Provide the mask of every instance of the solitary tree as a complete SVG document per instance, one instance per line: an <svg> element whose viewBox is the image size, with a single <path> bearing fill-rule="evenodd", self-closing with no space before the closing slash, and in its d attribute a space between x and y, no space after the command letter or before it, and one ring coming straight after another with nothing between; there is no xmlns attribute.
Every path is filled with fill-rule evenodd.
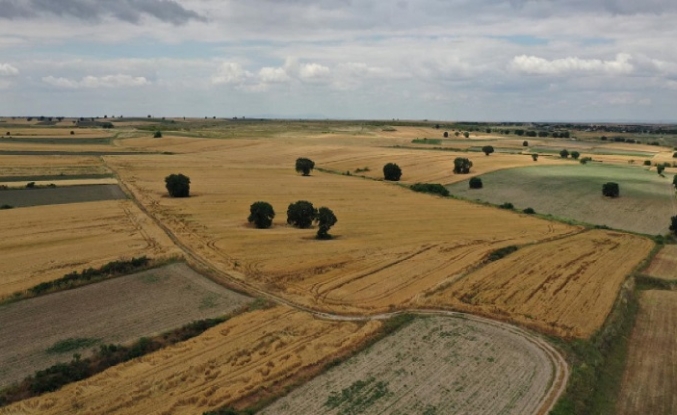
<svg viewBox="0 0 677 415"><path fill-rule="evenodd" d="M254 203L250 207L250 214L248 218L248 223L254 223L256 227L260 229L264 229L268 228L272 225L272 221L275 216L275 213L272 206L268 202L259 201Z"/></svg>
<svg viewBox="0 0 677 415"><path fill-rule="evenodd" d="M457 131L454 133L457 138L460 134L460 133L461 132Z"/></svg>
<svg viewBox="0 0 677 415"><path fill-rule="evenodd" d="M677 234L677 216L672 216L671 219L671 224L669 228L676 236Z"/></svg>
<svg viewBox="0 0 677 415"><path fill-rule="evenodd" d="M316 218L318 213L317 209L313 206L311 202L305 201L297 201L297 202L290 204L287 211L287 223L299 228L308 228Z"/></svg>
<svg viewBox="0 0 677 415"><path fill-rule="evenodd" d="M480 189L484 186L483 185L481 178L478 177L474 177L470 179L469 184L469 188L472 189Z"/></svg>
<svg viewBox="0 0 677 415"><path fill-rule="evenodd" d="M162 138L162 132L159 130L154 133L154 138Z"/></svg>
<svg viewBox="0 0 677 415"><path fill-rule="evenodd" d="M563 158L568 158L569 154L568 150L564 149L559 153L562 159Z"/></svg>
<svg viewBox="0 0 677 415"><path fill-rule="evenodd" d="M571 153L571 157L576 160L580 157L580 153L576 151L572 151Z"/></svg>
<svg viewBox="0 0 677 415"><path fill-rule="evenodd" d="M492 152L493 154L494 150L493 146L489 145L481 147L483 152L484 152L486 156L489 156Z"/></svg>
<svg viewBox="0 0 677 415"><path fill-rule="evenodd" d="M472 162L469 159L465 158L459 158L461 157L454 159L454 168L453 172L456 174L468 174L472 166Z"/></svg>
<svg viewBox="0 0 677 415"><path fill-rule="evenodd" d="M179 173L180 174L171 174L165 178L166 187L170 196L173 197L189 197L190 189L190 181L189 177Z"/></svg>
<svg viewBox="0 0 677 415"><path fill-rule="evenodd" d="M673 186L677 188L677 175L674 175L673 178Z"/></svg>
<svg viewBox="0 0 677 415"><path fill-rule="evenodd" d="M314 169L315 163L311 160L307 158L298 158L296 161L295 166L295 170L298 172L302 173L303 176L309 176L310 172Z"/></svg>
<svg viewBox="0 0 677 415"><path fill-rule="evenodd" d="M528 147L529 145L528 141L524 140L526 141L522 141L524 142L522 143L523 147Z"/></svg>
<svg viewBox="0 0 677 415"><path fill-rule="evenodd" d="M533 160L533 161L537 161L539 156L538 154L532 154L531 156Z"/></svg>
<svg viewBox="0 0 677 415"><path fill-rule="evenodd" d="M604 184L603 185L602 192L604 196L614 198L619 196L619 186L617 183L613 182L608 182Z"/></svg>
<svg viewBox="0 0 677 415"><path fill-rule="evenodd" d="M665 165L663 164L657 164L656 166L658 175L661 175L665 169Z"/></svg>
<svg viewBox="0 0 677 415"><path fill-rule="evenodd" d="M469 138L470 135L469 132L465 131L467 132L464 132L463 134L465 138Z"/></svg>
<svg viewBox="0 0 677 415"><path fill-rule="evenodd" d="M445 138L448 138L449 135L448 132L445 131L443 134L444 139Z"/></svg>
<svg viewBox="0 0 677 415"><path fill-rule="evenodd" d="M401 177L402 173L401 169L397 164L393 163L388 163L383 167L383 171L385 180L394 181L399 181Z"/></svg>
<svg viewBox="0 0 677 415"><path fill-rule="evenodd" d="M338 221L332 210L326 207L320 207L318 211L317 218L318 226L317 239L331 239L332 237L328 233L329 229Z"/></svg>

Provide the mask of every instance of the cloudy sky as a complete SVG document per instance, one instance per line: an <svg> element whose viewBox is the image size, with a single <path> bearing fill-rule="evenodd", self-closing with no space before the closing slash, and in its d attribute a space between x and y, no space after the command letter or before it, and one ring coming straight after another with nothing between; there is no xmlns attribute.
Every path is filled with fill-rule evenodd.
<svg viewBox="0 0 677 415"><path fill-rule="evenodd" d="M321 118L564 121L622 121L677 122L677 0L246 0L0 0L0 115L101 115L317 117Z"/></svg>

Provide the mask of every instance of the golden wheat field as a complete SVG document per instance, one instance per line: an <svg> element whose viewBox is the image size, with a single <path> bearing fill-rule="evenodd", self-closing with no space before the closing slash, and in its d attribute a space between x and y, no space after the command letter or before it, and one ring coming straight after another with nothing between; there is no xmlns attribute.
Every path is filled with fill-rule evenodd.
<svg viewBox="0 0 677 415"><path fill-rule="evenodd" d="M89 156L66 156L62 155L44 156L32 156L24 155L20 156L8 155L0 155L0 177L37 176L101 175L112 173L103 164L99 157Z"/></svg>
<svg viewBox="0 0 677 415"><path fill-rule="evenodd" d="M198 337L117 366L89 379L71 384L58 391L17 403L0 409L2 415L27 414L89 414L94 415L117 414L188 414L192 415L233 403L255 393L288 383L293 376L347 353L359 345L380 328L381 323L375 321L363 323L319 320L309 315L282 306L240 315L207 331Z"/></svg>
<svg viewBox="0 0 677 415"><path fill-rule="evenodd" d="M169 238L129 200L119 200L21 208L2 211L3 235L0 245L3 259L0 263L0 298L25 290L42 282L51 281L75 270L100 266L110 261L144 255L154 258L161 258L180 254Z"/></svg>
<svg viewBox="0 0 677 415"><path fill-rule="evenodd" d="M257 143L232 143L230 150L172 156L135 156L133 160L122 156L106 157L108 164L150 212L168 226L192 250L245 284L280 295L299 304L319 309L355 313L375 313L412 304L420 293L433 288L479 264L490 251L507 245L531 243L578 232L578 228L460 201L418 194L393 184L319 172L305 178L292 170L297 151L280 145L275 152L264 152ZM285 223L287 205L298 200L309 200L317 206L326 206L334 210L339 220L331 233L337 237L330 241L314 240L315 230L294 229ZM193 197L182 200L166 198L162 178L172 172L181 172L191 177ZM260 199L271 203L277 213L272 229L258 230L246 223L250 205Z"/></svg>
<svg viewBox="0 0 677 415"><path fill-rule="evenodd" d="M509 319L558 336L587 338L602 326L616 299L624 279L651 250L654 242L642 237L610 231L593 230L576 235L523 248L512 254L488 265L430 296L426 301L432 306L448 306L501 319Z"/></svg>

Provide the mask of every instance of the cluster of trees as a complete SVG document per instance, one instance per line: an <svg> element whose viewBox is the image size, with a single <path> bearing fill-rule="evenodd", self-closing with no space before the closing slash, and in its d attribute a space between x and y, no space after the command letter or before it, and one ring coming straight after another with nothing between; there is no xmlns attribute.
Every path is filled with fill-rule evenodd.
<svg viewBox="0 0 677 415"><path fill-rule="evenodd" d="M287 210L287 223L295 227L303 229L310 228L314 222L318 225L317 239L331 239L331 235L328 233L331 227L337 223L337 219L332 210L326 207L315 208L312 203L308 201L301 200L290 204ZM258 229L265 229L271 226L275 213L272 205L266 202L260 201L253 203L250 207L250 214L247 221L254 224Z"/></svg>
<svg viewBox="0 0 677 415"><path fill-rule="evenodd" d="M574 151L570 152L568 150L564 149L559 152L561 158L568 158L570 155L573 159L577 160L580 156L580 154L578 151Z"/></svg>
<svg viewBox="0 0 677 415"><path fill-rule="evenodd" d="M463 158L459 157L454 160L454 167L453 172L456 174L468 174L473 164L472 163L468 158Z"/></svg>

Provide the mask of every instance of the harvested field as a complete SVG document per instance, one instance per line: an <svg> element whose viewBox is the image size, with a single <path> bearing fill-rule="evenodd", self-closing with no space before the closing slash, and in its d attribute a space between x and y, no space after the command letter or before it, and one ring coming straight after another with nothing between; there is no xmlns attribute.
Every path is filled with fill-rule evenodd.
<svg viewBox="0 0 677 415"><path fill-rule="evenodd" d="M0 265L0 299L18 291L23 291L42 282L54 280L72 271L90 267L98 267L108 262L122 258L146 255L153 258L159 258L178 255L180 252L163 232L129 200L120 200L33 207L0 211L3 223L3 237L0 241L0 251L4 255Z"/></svg>
<svg viewBox="0 0 677 415"><path fill-rule="evenodd" d="M0 155L0 178L43 176L67 176L90 175L102 175L112 173L103 164L99 157L87 156L37 156L21 155L20 157L9 155Z"/></svg>
<svg viewBox="0 0 677 415"><path fill-rule="evenodd" d="M354 313L376 313L413 304L420 293L433 288L479 264L490 251L507 245L531 243L578 232L578 228L487 207L416 193L395 185L356 178L318 172L309 177L302 177L293 171L294 151L281 145L277 152L261 153L259 145L233 144L229 151L177 156L156 156L139 158L111 157L106 159L146 208L172 230L184 244L217 267L254 288L275 293L300 304L318 309ZM328 206L336 213L339 222L331 231L337 238L330 241L314 240L315 230L301 230L286 225L284 213L288 205L297 200L309 200L317 206ZM246 223L250 204L258 200L269 201L278 213L272 229L258 231ZM180 200L165 197L163 178L171 172L182 172L191 178L191 198ZM269 165L267 158L285 159L289 164L284 168ZM486 226L489 217L492 225Z"/></svg>
<svg viewBox="0 0 677 415"><path fill-rule="evenodd" d="M0 388L56 363L70 361L72 353L80 353L86 356L90 348L62 353L47 353L48 349L55 344L72 339L93 339L96 344L125 343L181 326L195 320L222 316L251 301L248 297L232 292L196 273L184 264L178 263L159 268L33 299L0 306L0 370Z"/></svg>
<svg viewBox="0 0 677 415"><path fill-rule="evenodd" d="M675 332L677 325L677 292L669 291L646 291L641 293L639 314L630 340L626 367L615 412L619 415L635 415L639 414L668 415L677 413L677 336Z"/></svg>
<svg viewBox="0 0 677 415"><path fill-rule="evenodd" d="M677 245L665 245L653 259L648 268L643 272L646 274L653 277L669 280L677 280Z"/></svg>
<svg viewBox="0 0 677 415"><path fill-rule="evenodd" d="M359 323L353 322L334 322L318 320L307 314L280 307L256 311L235 317L193 339L114 367L89 379L68 385L59 391L23 401L0 409L0 414L58 414L71 413L99 415L108 414L198 414L239 400L260 391L265 391L279 382L285 383L291 377L348 352L374 333L382 324L378 322Z"/></svg>
<svg viewBox="0 0 677 415"><path fill-rule="evenodd" d="M431 317L420 319L290 393L259 413L263 415L329 414L492 414L513 414L518 415L539 413L554 376L552 363L549 356L530 340L503 327L470 319L446 317Z"/></svg>
<svg viewBox="0 0 677 415"><path fill-rule="evenodd" d="M600 225L605 225L613 228L654 235L668 233L669 217L677 214L677 203L670 179L662 177L641 167L624 166L595 163L584 165L533 167L514 169L482 175L483 189L470 189L467 182L457 183L447 187L451 193L469 199L478 199L496 204L511 202L519 209L531 207L538 213ZM618 183L620 187L620 198L605 198L601 193L602 185L609 181Z"/></svg>
<svg viewBox="0 0 677 415"><path fill-rule="evenodd" d="M15 207L26 207L47 205L68 204L98 201L127 199L127 195L123 192L117 184L102 184L100 185L84 185L65 187L51 187L45 188L0 190L0 205L6 204Z"/></svg>
<svg viewBox="0 0 677 415"><path fill-rule="evenodd" d="M502 259L489 264L430 296L427 301L430 306L443 307L450 305L454 308L499 319L508 319L536 329L562 337L587 338L602 326L616 299L623 281L650 252L654 243L646 238L633 235L608 231L594 230L577 235L523 248Z"/></svg>

